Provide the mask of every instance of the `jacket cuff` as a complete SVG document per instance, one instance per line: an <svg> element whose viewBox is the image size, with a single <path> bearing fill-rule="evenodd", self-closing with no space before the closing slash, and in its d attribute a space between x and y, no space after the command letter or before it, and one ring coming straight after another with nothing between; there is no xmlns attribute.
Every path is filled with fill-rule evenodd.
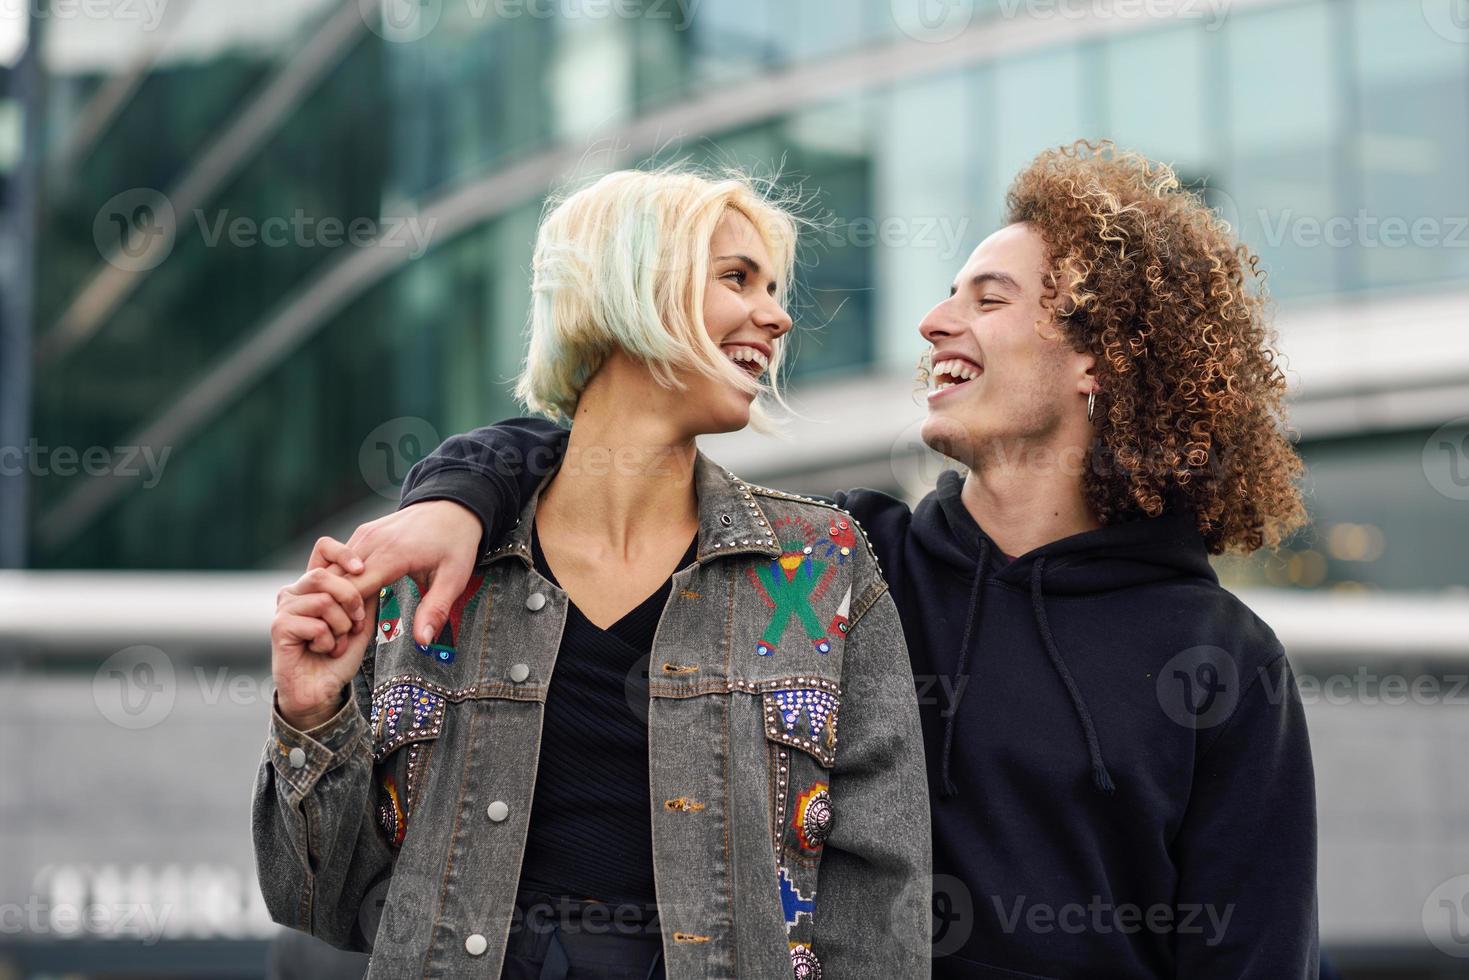
<svg viewBox="0 0 1469 980"><path fill-rule="evenodd" d="M477 472L464 469L441 469L424 477L422 482L402 494L398 510L416 503L439 499L451 500L470 509L480 520L482 531L477 554L479 560L483 560L491 550L492 536L492 517L499 512L508 495L500 478L492 473Z"/></svg>
<svg viewBox="0 0 1469 980"><path fill-rule="evenodd" d="M271 729L272 760L279 778L303 795L308 794L323 774L345 761L358 741L367 737L367 724L348 684L345 702L335 715L321 724L304 732L291 725L281 716L277 693L273 695Z"/></svg>

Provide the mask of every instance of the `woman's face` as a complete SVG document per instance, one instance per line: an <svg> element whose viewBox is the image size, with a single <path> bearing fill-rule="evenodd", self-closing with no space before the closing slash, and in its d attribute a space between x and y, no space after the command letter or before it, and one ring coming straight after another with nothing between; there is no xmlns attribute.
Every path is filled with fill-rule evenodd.
<svg viewBox="0 0 1469 980"><path fill-rule="evenodd" d="M773 260L755 225L742 214L730 210L719 223L711 239L710 281L706 283L702 314L709 337L739 369L759 378L771 361L779 339L792 328L792 320L776 298L779 285ZM695 382L706 396L697 400L699 410L710 417L700 420L699 432L737 431L748 424L753 395L726 384L712 386Z"/></svg>

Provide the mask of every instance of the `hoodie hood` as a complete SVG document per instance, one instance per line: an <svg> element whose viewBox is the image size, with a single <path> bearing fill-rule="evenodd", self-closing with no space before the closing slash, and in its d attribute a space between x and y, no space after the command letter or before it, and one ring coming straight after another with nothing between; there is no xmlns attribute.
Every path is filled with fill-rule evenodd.
<svg viewBox="0 0 1469 980"><path fill-rule="evenodd" d="M1181 505L1163 516L1106 526L1056 540L1006 562L998 546L975 521L961 499L963 476L952 469L941 474L935 491L914 512L913 532L931 555L973 580L951 689L960 692L945 722L941 755L941 790L946 797L959 792L951 777L950 762L959 704L968 685L968 666L982 619L985 585L993 582L1030 592L1031 610L1042 646L1070 698L1098 792L1110 793L1114 788L1084 694L1077 686L1051 631L1045 597L1092 595L1180 579L1198 579L1217 585L1206 547L1192 514Z"/></svg>
<svg viewBox="0 0 1469 980"><path fill-rule="evenodd" d="M1024 587L1037 560L1045 559L1044 587L1050 595L1087 595L1152 584L1179 578L1199 578L1218 584L1204 542L1192 514L1180 506L1164 516L1109 525L1053 541L1005 563L999 549L969 513L961 498L963 478L959 471L942 472L932 498L937 507L920 506L915 516L915 533L923 537L925 549L948 558L956 566L972 569L980 552L979 541L986 541L998 567L988 569L998 581Z"/></svg>

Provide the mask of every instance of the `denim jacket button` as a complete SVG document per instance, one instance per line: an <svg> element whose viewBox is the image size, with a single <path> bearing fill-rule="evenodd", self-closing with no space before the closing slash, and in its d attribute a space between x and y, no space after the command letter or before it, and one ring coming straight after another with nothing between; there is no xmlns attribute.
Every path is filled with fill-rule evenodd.
<svg viewBox="0 0 1469 980"><path fill-rule="evenodd" d="M487 948L487 940L482 934L470 934L466 939L465 944L466 951L473 956L478 956L483 954Z"/></svg>
<svg viewBox="0 0 1469 980"><path fill-rule="evenodd" d="M526 600L526 608L532 611L537 611L544 607L546 603L546 599L545 595L539 592L534 592L529 595Z"/></svg>
<svg viewBox="0 0 1469 980"><path fill-rule="evenodd" d="M301 747L297 746L290 749L288 756L288 760L291 767L297 769L304 768L306 761L306 756L305 752Z"/></svg>
<svg viewBox="0 0 1469 980"><path fill-rule="evenodd" d="M528 678L530 671L528 665L524 663L517 663L510 668L509 675L511 680L516 683L524 682Z"/></svg>
<svg viewBox="0 0 1469 980"><path fill-rule="evenodd" d="M509 811L508 805L503 801L496 801L491 803L487 808L487 814L490 819L495 822L502 822L507 818Z"/></svg>

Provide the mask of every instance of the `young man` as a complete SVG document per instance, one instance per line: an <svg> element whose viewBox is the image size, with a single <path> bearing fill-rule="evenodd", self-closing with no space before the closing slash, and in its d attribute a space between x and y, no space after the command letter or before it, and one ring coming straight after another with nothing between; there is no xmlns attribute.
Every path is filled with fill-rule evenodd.
<svg viewBox="0 0 1469 980"><path fill-rule="evenodd" d="M1274 363L1254 258L1167 168L1105 145L1080 144L1042 154L1018 176L1008 196L1008 223L978 246L920 327L931 388L924 442L969 467L965 476L947 472L916 509L869 489L836 494L867 531L898 605L917 679L930 783L934 849L934 977L1070 977L1309 978L1318 974L1314 784L1307 733L1290 666L1271 630L1217 582L1207 556L1274 545L1305 520L1295 481L1302 467L1283 433L1284 380ZM328 541L317 562L366 560L363 589L410 572L430 582L418 628L429 637L477 559L471 542L497 538L549 466L563 465L564 431L524 418L452 438L410 473L399 512L360 528L345 548Z"/></svg>

